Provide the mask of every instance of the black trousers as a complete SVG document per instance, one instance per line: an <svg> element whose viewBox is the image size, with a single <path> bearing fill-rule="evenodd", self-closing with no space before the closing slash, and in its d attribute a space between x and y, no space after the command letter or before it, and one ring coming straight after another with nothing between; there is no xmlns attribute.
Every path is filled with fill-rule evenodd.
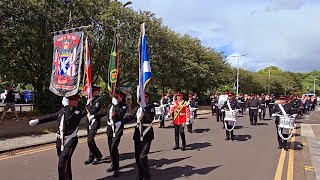
<svg viewBox="0 0 320 180"><path fill-rule="evenodd" d="M78 143L78 139L79 138L75 137L69 140L69 141L64 147L63 151L61 151L61 141L58 137L56 144L57 154L59 158L58 164L58 168L59 180L72 180L71 160L73 153Z"/></svg>
<svg viewBox="0 0 320 180"><path fill-rule="evenodd" d="M119 170L119 154L118 147L121 139L121 135L120 137L108 137L108 142L109 150L111 161L111 168L114 170Z"/></svg>
<svg viewBox="0 0 320 180"><path fill-rule="evenodd" d="M258 109L251 109L249 108L250 123L253 124L257 123L258 113Z"/></svg>
<svg viewBox="0 0 320 180"><path fill-rule="evenodd" d="M278 131L278 127L276 124L277 137L278 143L280 148L284 148L287 147L287 140L283 140L280 136ZM288 136L288 134L282 134L284 138L287 138Z"/></svg>
<svg viewBox="0 0 320 180"><path fill-rule="evenodd" d="M141 179L147 180L151 179L149 167L148 154L150 150L151 145L151 141L134 141L135 157L136 163L138 170L138 177Z"/></svg>
<svg viewBox="0 0 320 180"><path fill-rule="evenodd" d="M212 116L216 113L215 107L216 109L215 104L214 102L213 102L211 102L211 106Z"/></svg>
<svg viewBox="0 0 320 180"><path fill-rule="evenodd" d="M244 112L246 108L245 105L242 105L241 108L241 114L243 115Z"/></svg>
<svg viewBox="0 0 320 180"><path fill-rule="evenodd" d="M175 146L179 147L179 134L180 134L182 142L182 146L185 147L186 145L186 141L185 137L184 128L182 125L178 125L174 124L175 136Z"/></svg>
<svg viewBox="0 0 320 180"><path fill-rule="evenodd" d="M229 132L230 131L226 130L226 138L229 138L227 139L231 138L235 137L234 136L233 130ZM227 123L227 128L230 129L234 126L231 125L228 125ZM230 137L230 135L231 135L231 136Z"/></svg>
<svg viewBox="0 0 320 180"><path fill-rule="evenodd" d="M188 132L190 132L191 134L192 130L192 123L190 124L188 124L187 127Z"/></svg>
<svg viewBox="0 0 320 180"><path fill-rule="evenodd" d="M262 108L260 113L259 111L259 119L262 120L263 119L264 121L265 118L266 110L267 109L263 108Z"/></svg>
<svg viewBox="0 0 320 180"><path fill-rule="evenodd" d="M223 121L225 115L224 112L220 111L222 110L216 107L216 111L217 121L220 121L218 120Z"/></svg>
<svg viewBox="0 0 320 180"><path fill-rule="evenodd" d="M100 158L98 159L102 158L102 155L99 149L96 144L94 139L96 135L97 131L98 130L87 129L88 131L87 141L89 149L89 160L94 160L96 158Z"/></svg>
<svg viewBox="0 0 320 180"><path fill-rule="evenodd" d="M272 111L273 107L270 107L268 108L269 112L269 116L271 119L272 115Z"/></svg>

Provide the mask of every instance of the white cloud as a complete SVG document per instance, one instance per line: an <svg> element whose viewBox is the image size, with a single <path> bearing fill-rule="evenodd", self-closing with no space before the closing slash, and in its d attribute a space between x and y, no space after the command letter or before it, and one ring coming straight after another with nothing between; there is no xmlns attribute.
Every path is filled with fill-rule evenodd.
<svg viewBox="0 0 320 180"><path fill-rule="evenodd" d="M320 69L320 25L318 22L320 18L319 8L320 4L315 0L248 0L244 1L232 0L227 1L211 0L149 0L135 0L132 6L135 9L148 10L154 12L157 17L162 17L165 24L175 31L182 33L188 33L201 39L204 45L211 47L231 46L235 51L244 54L248 54L248 56L241 58L240 66L252 70L257 70L270 65L275 65L284 70L297 71L308 71ZM236 62L231 61L231 63L237 66Z"/></svg>

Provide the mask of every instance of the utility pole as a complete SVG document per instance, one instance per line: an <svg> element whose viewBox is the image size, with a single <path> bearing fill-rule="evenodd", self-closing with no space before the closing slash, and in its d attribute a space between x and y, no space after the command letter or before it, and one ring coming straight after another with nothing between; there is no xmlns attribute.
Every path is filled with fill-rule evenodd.
<svg viewBox="0 0 320 180"><path fill-rule="evenodd" d="M269 68L269 72L268 83L268 95L270 95L270 89L271 81L270 83L271 74L271 70L269 66L268 70Z"/></svg>
<svg viewBox="0 0 320 180"><path fill-rule="evenodd" d="M238 63L237 71L237 75L236 90L236 96L238 96L239 92L239 65L240 57L248 55L246 54L241 54L243 55L239 55L229 56L232 57L237 57Z"/></svg>

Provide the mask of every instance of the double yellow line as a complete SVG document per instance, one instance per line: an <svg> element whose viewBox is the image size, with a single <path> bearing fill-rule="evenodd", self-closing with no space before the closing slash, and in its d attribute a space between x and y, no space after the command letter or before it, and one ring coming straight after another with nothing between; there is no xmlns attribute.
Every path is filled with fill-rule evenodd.
<svg viewBox="0 0 320 180"><path fill-rule="evenodd" d="M288 165L287 176L287 180L293 180L293 176L294 160L294 147L296 128L293 131L293 137L291 139L290 147L288 152L289 154ZM284 164L286 155L286 151L282 149L279 160L275 176L274 180L281 180L282 178Z"/></svg>
<svg viewBox="0 0 320 180"><path fill-rule="evenodd" d="M18 151L17 152L13 152L10 154L5 154L0 156L0 161L8 159L10 159L18 157L27 155L41 152L51 150L56 148L56 145L54 144L48 144L50 145L45 145L42 147L37 148L33 149ZM96 136L95 140L102 139L102 138L106 138L106 134L104 133ZM86 137L81 137L83 138L79 138L79 144L85 142L87 142Z"/></svg>

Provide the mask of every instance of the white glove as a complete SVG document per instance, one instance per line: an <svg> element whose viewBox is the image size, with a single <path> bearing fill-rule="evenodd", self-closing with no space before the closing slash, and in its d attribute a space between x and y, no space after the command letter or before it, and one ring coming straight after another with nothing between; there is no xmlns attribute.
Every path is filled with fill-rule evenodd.
<svg viewBox="0 0 320 180"><path fill-rule="evenodd" d="M33 119L35 120L30 120L29 123L30 126L34 126L38 124L39 123L39 119Z"/></svg>
<svg viewBox="0 0 320 180"><path fill-rule="evenodd" d="M143 117L144 113L142 108L140 107L137 112L137 114L136 114L138 119L141 117Z"/></svg>
<svg viewBox="0 0 320 180"><path fill-rule="evenodd" d="M118 129L121 125L122 124L120 120L119 122L115 123L116 128Z"/></svg>
<svg viewBox="0 0 320 180"><path fill-rule="evenodd" d="M273 112L272 117L278 116L274 113Z"/></svg>
<svg viewBox="0 0 320 180"><path fill-rule="evenodd" d="M91 115L88 117L89 121L90 121L94 119L95 115Z"/></svg>
<svg viewBox="0 0 320 180"><path fill-rule="evenodd" d="M249 111L249 108L247 108L246 111Z"/></svg>
<svg viewBox="0 0 320 180"><path fill-rule="evenodd" d="M262 110L260 109L258 109L259 114Z"/></svg>
<svg viewBox="0 0 320 180"><path fill-rule="evenodd" d="M63 97L62 100L62 105L65 106L69 105L69 99L65 97Z"/></svg>
<svg viewBox="0 0 320 180"><path fill-rule="evenodd" d="M118 105L118 100L117 99L113 97L112 99L112 103L114 106Z"/></svg>

